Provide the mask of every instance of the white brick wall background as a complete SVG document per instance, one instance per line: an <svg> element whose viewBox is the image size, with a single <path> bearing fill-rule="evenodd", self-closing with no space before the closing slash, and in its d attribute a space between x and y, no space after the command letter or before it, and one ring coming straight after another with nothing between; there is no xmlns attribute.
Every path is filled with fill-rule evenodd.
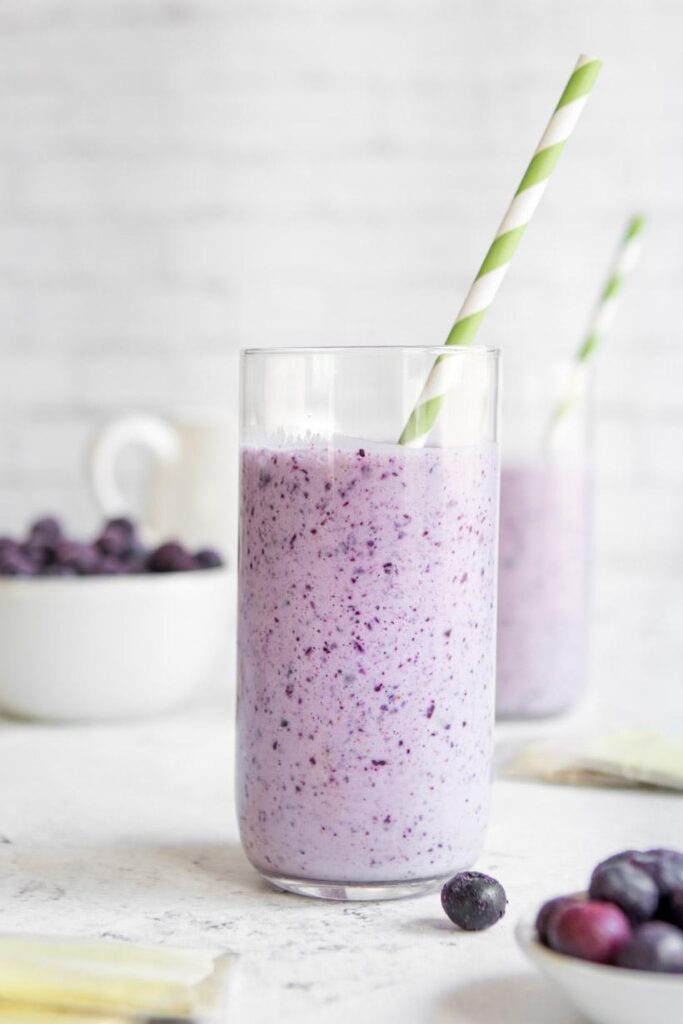
<svg viewBox="0 0 683 1024"><path fill-rule="evenodd" d="M683 5L677 0L146 0L0 0L0 529L16 529L34 512L55 508L77 527L91 526L95 516L82 476L82 451L94 427L116 411L202 400L235 408L236 350L244 345L364 342L439 343L443 338L577 54L584 49L606 60L604 73L486 324L482 341L571 351L579 338L606 261L628 212L641 206L651 218L647 247L600 365L598 549L604 571L626 564L679 571L683 560L683 342L679 304L683 207Z"/></svg>

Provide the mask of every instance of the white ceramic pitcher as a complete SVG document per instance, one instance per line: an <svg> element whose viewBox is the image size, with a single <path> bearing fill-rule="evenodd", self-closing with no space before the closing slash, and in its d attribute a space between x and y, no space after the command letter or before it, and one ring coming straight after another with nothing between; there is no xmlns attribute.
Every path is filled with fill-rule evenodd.
<svg viewBox="0 0 683 1024"><path fill-rule="evenodd" d="M125 415L108 424L95 440L90 453L90 479L96 500L105 516L131 514L131 503L122 492L117 477L117 463L123 450L130 447L141 447L152 454L153 464L142 515L142 531L150 543L176 538L192 548L214 546L234 565L236 560L237 448L237 420L220 412L203 409L180 411L167 416L145 413Z"/></svg>

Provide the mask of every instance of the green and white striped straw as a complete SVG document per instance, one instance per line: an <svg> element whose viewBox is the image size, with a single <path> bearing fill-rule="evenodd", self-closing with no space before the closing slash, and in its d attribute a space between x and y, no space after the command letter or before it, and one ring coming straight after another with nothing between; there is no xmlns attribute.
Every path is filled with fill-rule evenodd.
<svg viewBox="0 0 683 1024"><path fill-rule="evenodd" d="M446 345L464 345L472 342L501 284L523 234L537 207L566 142L576 125L601 68L601 61L582 55L578 60L535 152L446 340ZM454 384L454 360L437 359L414 409L399 439L399 443L417 447L423 445L436 420L446 394Z"/></svg>
<svg viewBox="0 0 683 1024"><path fill-rule="evenodd" d="M640 214L631 218L620 242L611 272L597 303L591 326L587 336L577 353L577 361L585 361L590 357L611 326L617 309L625 279L636 264L641 249L642 235L645 225L645 218Z"/></svg>
<svg viewBox="0 0 683 1024"><path fill-rule="evenodd" d="M608 332L611 326L620 301L624 282L636 263L640 253L645 220L642 215L635 215L630 220L620 241L610 273L597 302L586 337L576 353L573 370L566 394L553 411L549 419L545 434L546 444L551 440L559 423L579 398L583 390L586 365Z"/></svg>

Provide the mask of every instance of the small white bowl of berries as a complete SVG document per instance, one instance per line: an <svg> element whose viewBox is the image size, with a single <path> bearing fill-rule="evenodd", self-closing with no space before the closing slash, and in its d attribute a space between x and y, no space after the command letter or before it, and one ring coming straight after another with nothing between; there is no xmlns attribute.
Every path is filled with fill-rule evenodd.
<svg viewBox="0 0 683 1024"><path fill-rule="evenodd" d="M596 1024L668 1024L683 1019L683 852L669 849L654 849L645 851L625 850L598 864L591 877L588 891L554 898L543 904L534 920L519 922L516 932L518 942L530 961L566 995L579 1011Z"/></svg>
<svg viewBox="0 0 683 1024"><path fill-rule="evenodd" d="M67 721L97 721L135 718L163 712L187 701L209 678L229 651L229 633L233 629L234 577L216 551L207 548L193 553L174 540L149 548L142 543L136 525L125 516L107 521L93 541L81 541L68 536L55 516L37 520L22 539L0 537L0 711L23 717Z"/></svg>

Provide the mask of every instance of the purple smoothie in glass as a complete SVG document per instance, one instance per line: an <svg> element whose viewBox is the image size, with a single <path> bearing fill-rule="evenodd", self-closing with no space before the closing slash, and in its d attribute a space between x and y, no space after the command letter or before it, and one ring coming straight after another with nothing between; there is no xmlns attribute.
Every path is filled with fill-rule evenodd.
<svg viewBox="0 0 683 1024"><path fill-rule="evenodd" d="M471 864L480 852L487 816L494 702L495 616L498 457L495 444L474 444L448 449L418 449L337 441L328 447L313 443L288 448L246 447L242 450L238 718L238 801L242 842L252 863L266 876L366 883L442 877Z"/></svg>
<svg viewBox="0 0 683 1024"><path fill-rule="evenodd" d="M585 463L578 459L553 460L540 457L536 460L503 463L501 471L497 680L496 707L498 717L533 717L560 713L578 701L588 670L589 582L591 555L590 473Z"/></svg>

